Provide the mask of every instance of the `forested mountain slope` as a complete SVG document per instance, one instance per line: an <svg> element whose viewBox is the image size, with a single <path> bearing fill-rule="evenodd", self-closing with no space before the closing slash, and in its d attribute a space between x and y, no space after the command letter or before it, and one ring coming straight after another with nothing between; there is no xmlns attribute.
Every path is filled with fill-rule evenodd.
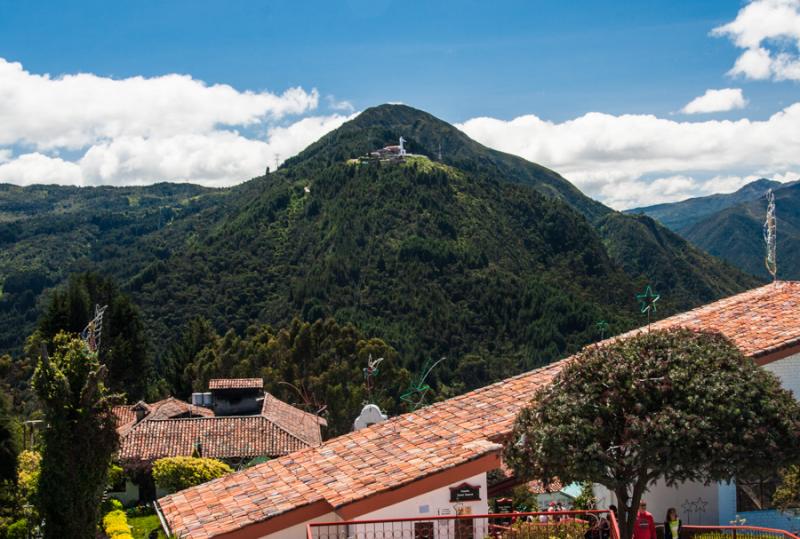
<svg viewBox="0 0 800 539"><path fill-rule="evenodd" d="M113 202L89 202L97 189L77 189L79 210L62 229L37 232L32 219L12 221L21 232L8 236L4 247L11 250L0 269L5 284L22 278L45 279L35 287L17 284L0 305L0 316L15 317L16 328L5 331L3 348L17 348L36 318L36 294L60 283L66 273L89 266L115 278L143 311L156 355L164 351L188 322L198 316L209 319L219 332L232 328L242 335L252 323L286 324L296 315L311 321L329 315L341 323L354 322L365 335L381 337L397 349L400 363L411 368L425 358L447 355L440 377L447 384L466 363L492 378L529 368L574 350L598 337L596 322L606 319L615 333L642 322L633 294L650 283L662 294L659 313L670 314L755 285L757 280L694 248L652 220L622 215L589 198L553 171L477 144L452 126L425 113L399 104L372 108L315 143L275 172L226 190L203 190L190 186L108 189ZM348 164L347 160L396 141L402 135L416 157L401 163ZM25 262L49 258L51 249L59 252L58 272L46 264ZM62 210L39 211L41 219ZM440 144L444 159L436 160Z"/></svg>

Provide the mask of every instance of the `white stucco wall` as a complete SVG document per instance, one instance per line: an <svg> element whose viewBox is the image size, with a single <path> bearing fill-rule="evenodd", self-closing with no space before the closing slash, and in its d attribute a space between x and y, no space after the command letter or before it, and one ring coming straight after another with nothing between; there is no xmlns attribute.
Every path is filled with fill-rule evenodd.
<svg viewBox="0 0 800 539"><path fill-rule="evenodd" d="M468 478L458 480L442 488L436 489L402 501L356 517L351 520L365 520L403 518L419 518L423 521L425 517L447 514L452 515L456 514L454 503L450 502L450 487L455 487L465 482L474 485L480 485L480 501L462 502L461 506L473 514L485 514L489 512L487 497L487 483L486 474L482 473ZM306 527L309 522L324 522L339 521L343 520L337 515L331 513L263 537L262 539L304 539L306 535ZM442 537L454 537L452 521L445 524L435 524L435 530L441 526ZM476 523L475 537L484 537L487 533ZM359 529L350 529L342 537L357 536ZM325 530L322 535L329 533L332 538L334 530ZM413 523L405 524L413 531ZM345 532L344 526L337 531ZM448 525L449 531L443 527ZM408 535L413 537L413 532Z"/></svg>
<svg viewBox="0 0 800 539"><path fill-rule="evenodd" d="M795 398L800 398L800 354L796 354L786 358L767 364L763 368L779 377L783 386L793 392Z"/></svg>
<svg viewBox="0 0 800 539"><path fill-rule="evenodd" d="M706 486L700 483L684 483L677 487L668 487L664 481L658 481L655 485L651 486L643 497L648 506L648 510L653 516L657 524L662 524L668 509L674 506L684 524L703 525L716 525L718 521L719 507L719 491L717 483ZM598 499L598 507L604 509L611 504L618 505L614 494L601 485L594 485L595 495Z"/></svg>

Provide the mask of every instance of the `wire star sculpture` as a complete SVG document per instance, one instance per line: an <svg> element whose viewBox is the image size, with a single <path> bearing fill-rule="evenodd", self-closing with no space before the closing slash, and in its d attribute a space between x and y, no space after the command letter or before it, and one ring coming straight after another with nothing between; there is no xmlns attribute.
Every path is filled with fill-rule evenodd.
<svg viewBox="0 0 800 539"><path fill-rule="evenodd" d="M427 377L436 366L446 359L443 357L432 363L430 359L425 362L422 369L422 375L416 381L412 382L411 387L399 397L404 401L410 404L412 412L423 406L427 395L432 389L426 382Z"/></svg>

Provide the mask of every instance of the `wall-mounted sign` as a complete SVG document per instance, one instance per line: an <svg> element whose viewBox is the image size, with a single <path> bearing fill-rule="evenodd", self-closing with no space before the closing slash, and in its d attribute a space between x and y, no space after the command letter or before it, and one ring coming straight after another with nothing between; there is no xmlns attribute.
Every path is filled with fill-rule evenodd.
<svg viewBox="0 0 800 539"><path fill-rule="evenodd" d="M465 482L455 487L450 487L450 501L452 502L475 501L480 500L480 485L471 485Z"/></svg>

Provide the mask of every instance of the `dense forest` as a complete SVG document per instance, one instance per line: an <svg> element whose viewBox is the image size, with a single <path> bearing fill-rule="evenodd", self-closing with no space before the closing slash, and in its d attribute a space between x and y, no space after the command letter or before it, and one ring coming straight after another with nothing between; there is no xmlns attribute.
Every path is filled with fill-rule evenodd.
<svg viewBox="0 0 800 539"><path fill-rule="evenodd" d="M389 105L369 109L285 163L279 170L229 189L210 190L184 185L160 185L143 188L4 188L0 189L1 295L0 374L14 390L15 404L24 408L24 382L37 348L58 327L76 332L94 303L116 305L117 315L108 317L110 378L129 400L171 393L184 397L213 375L263 376L268 388L290 401L312 407L314 399L326 403L333 434L347 428L364 400L362 370L369 355L385 357L385 385L372 397L391 413L404 410L398 398L427 359L446 357L429 380L442 398L541 365L599 338L598 321L607 322L606 336L642 323L634 295L649 283L661 294L660 317L757 285L760 281L700 251L647 216L625 216L589 199L554 171L479 145L449 124L407 106ZM349 159L396 141L402 134L415 156L396 163L347 163Z"/></svg>

